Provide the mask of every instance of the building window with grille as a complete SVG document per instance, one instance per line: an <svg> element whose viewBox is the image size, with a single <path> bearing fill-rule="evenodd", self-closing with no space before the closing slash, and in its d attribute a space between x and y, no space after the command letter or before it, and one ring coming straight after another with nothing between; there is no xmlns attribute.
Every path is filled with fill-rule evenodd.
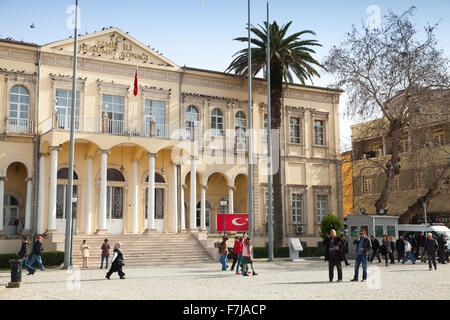
<svg viewBox="0 0 450 320"><path fill-rule="evenodd" d="M109 124L108 128L110 134L123 134L125 130L124 125L125 125L124 120L124 97L120 96L108 95L104 94L102 97L102 113L107 112L109 120Z"/></svg>
<svg viewBox="0 0 450 320"><path fill-rule="evenodd" d="M415 190L422 189L425 187L424 178L424 173L421 171L415 171L414 174L414 188Z"/></svg>
<svg viewBox="0 0 450 320"><path fill-rule="evenodd" d="M314 129L315 145L322 146L326 145L325 144L325 130L324 126L325 122L322 120L314 120Z"/></svg>
<svg viewBox="0 0 450 320"><path fill-rule="evenodd" d="M194 132L195 128L199 127L200 119L200 117L199 112L195 106L191 105L187 107L186 114L185 128L188 133L188 137L192 140L194 137Z"/></svg>
<svg viewBox="0 0 450 320"><path fill-rule="evenodd" d="M9 110L8 129L18 133L26 133L30 132L29 109L29 95L28 91L25 87L19 85L13 86L10 91L9 102Z"/></svg>
<svg viewBox="0 0 450 320"><path fill-rule="evenodd" d="M328 214L328 195L317 195L316 198L316 203L317 217L318 223L321 223L322 219Z"/></svg>
<svg viewBox="0 0 450 320"><path fill-rule="evenodd" d="M298 118L290 118L290 143L295 144L299 144L301 143L300 134L300 119Z"/></svg>
<svg viewBox="0 0 450 320"><path fill-rule="evenodd" d="M70 119L71 115L72 103L72 90L56 89L56 101L57 123L57 127L60 129L66 129L66 130L70 129L71 120ZM76 94L75 109L75 129L79 129L79 121L80 99L80 93L78 90Z"/></svg>
<svg viewBox="0 0 450 320"><path fill-rule="evenodd" d="M292 222L295 224L299 224L304 223L303 214L303 203L304 201L303 194L294 193L291 195L292 207Z"/></svg>
<svg viewBox="0 0 450 320"><path fill-rule="evenodd" d="M363 177L363 195L369 194L373 194L373 178L371 177Z"/></svg>

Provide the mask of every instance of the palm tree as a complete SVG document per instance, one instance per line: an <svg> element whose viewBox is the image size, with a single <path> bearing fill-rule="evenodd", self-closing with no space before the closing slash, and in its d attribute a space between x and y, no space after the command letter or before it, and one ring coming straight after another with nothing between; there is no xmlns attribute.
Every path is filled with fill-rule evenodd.
<svg viewBox="0 0 450 320"><path fill-rule="evenodd" d="M301 36L308 34L315 35L314 31L306 30L286 36L288 29L292 23L292 21L280 27L275 20L268 28L268 22L264 22L264 26L259 25L259 28L252 26L250 30L257 37L249 39L254 46L251 50L252 62L252 76L254 76L266 68L267 60L267 31L269 28L270 36L270 74L271 86L270 90L271 94L271 128L275 130L280 129L281 119L281 100L283 93L283 81L290 83L294 83L293 73L304 86L306 79L312 80L312 77L316 76L321 77L313 66L322 66L310 55L316 52L310 47L317 46L322 46L315 40L301 40ZM282 191L280 169L273 175L274 239L274 246L282 246L283 240ZM233 55L234 59L225 72L234 72L239 75L248 75L248 49L242 49ZM248 43L248 37L239 37L234 40ZM280 159L280 152L275 154L272 150L272 157L278 157L278 163L281 164Z"/></svg>

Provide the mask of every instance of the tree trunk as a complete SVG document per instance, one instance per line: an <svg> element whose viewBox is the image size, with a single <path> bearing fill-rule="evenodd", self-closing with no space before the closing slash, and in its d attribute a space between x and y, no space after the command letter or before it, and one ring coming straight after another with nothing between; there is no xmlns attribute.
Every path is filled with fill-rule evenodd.
<svg viewBox="0 0 450 320"><path fill-rule="evenodd" d="M400 215L399 219L399 223L406 224L410 222L417 215L424 214L423 207L423 202L426 202L427 206L430 202L430 201L441 193L441 185L450 178L450 174L448 173L450 166L447 166L442 172L438 179L430 186L426 194L420 197L410 206L408 206L408 209Z"/></svg>
<svg viewBox="0 0 450 320"><path fill-rule="evenodd" d="M282 68L280 63L274 62L271 66L271 130L277 130L278 135L272 137L277 139L272 139L272 163L277 163L278 165L272 169L276 170L272 177L273 181L273 187L274 201L273 205L274 209L274 247L281 247L283 243L283 206L282 195L281 172L280 167L281 163L280 148L280 137L281 113L282 83Z"/></svg>
<svg viewBox="0 0 450 320"><path fill-rule="evenodd" d="M386 162L385 167L386 177L386 181L383 190L378 198L375 203L376 213L377 213L382 209L386 209L389 199L391 191L391 186L393 182L394 176L400 174L400 155L399 157L400 149L400 130L402 127L401 121L399 119L395 119L391 122L388 136L392 136L392 152L391 159Z"/></svg>

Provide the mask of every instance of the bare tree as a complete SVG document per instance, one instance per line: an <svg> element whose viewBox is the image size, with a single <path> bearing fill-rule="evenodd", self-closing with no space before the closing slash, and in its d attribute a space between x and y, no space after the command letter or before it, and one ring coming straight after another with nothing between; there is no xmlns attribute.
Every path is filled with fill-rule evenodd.
<svg viewBox="0 0 450 320"><path fill-rule="evenodd" d="M344 42L338 47L333 47L325 61L323 66L338 79L334 85L345 89L349 97L346 115L367 120L381 117L379 124L392 142L390 156L375 164L383 170L386 178L381 192L375 202L376 211L386 208L395 176L400 174L401 135L417 126L424 115L442 115L442 107L446 102L450 86L449 71L449 61L438 47L434 33L437 25L429 25L424 28L424 33L420 34L410 20L416 9L412 7L399 15L390 12L383 17L383 26L377 29L368 29L363 26L360 31L354 26Z"/></svg>

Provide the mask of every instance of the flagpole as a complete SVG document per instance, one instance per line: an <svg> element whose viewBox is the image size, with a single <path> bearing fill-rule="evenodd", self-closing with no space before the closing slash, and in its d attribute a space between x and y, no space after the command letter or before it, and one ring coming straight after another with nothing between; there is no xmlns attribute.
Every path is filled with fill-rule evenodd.
<svg viewBox="0 0 450 320"><path fill-rule="evenodd" d="M253 235L253 140L252 133L253 128L252 117L252 69L251 40L250 35L251 37L250 10L250 0L248 0L248 134L248 198L248 230L249 236L254 242ZM253 251L253 245L252 248Z"/></svg>
<svg viewBox="0 0 450 320"><path fill-rule="evenodd" d="M72 265L72 239L73 225L72 216L73 194L73 177L74 155L74 133L75 119L76 97L76 85L77 65L77 61L78 19L78 0L75 0L75 16L74 39L73 69L72 90L72 99L70 125L70 141L69 156L68 179L68 183L66 193L66 205L65 209L66 215L65 244L64 264L63 269L69 269Z"/></svg>
<svg viewBox="0 0 450 320"><path fill-rule="evenodd" d="M270 69L270 60L271 56L270 43L270 33L269 10L269 1L267 1L267 70L266 74L267 80L267 96L268 116L267 145L268 167L268 211L267 215L268 223L268 259L270 263L274 260L273 243L273 232L272 209L272 171L271 148L271 92Z"/></svg>

